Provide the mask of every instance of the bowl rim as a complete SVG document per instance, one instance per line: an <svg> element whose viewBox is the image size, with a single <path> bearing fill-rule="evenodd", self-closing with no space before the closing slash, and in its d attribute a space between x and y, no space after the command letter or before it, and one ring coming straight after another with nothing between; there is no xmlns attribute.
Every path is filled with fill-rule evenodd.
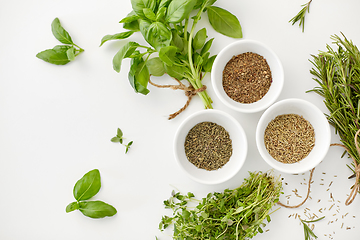
<svg viewBox="0 0 360 240"><path fill-rule="evenodd" d="M327 120L325 114L316 106L312 103L306 100L297 98L288 98L279 101L270 106L261 116L258 122L256 129L256 142L257 148L260 154L264 161L268 163L271 167L281 172L291 174L297 174L305 172L310 170L320 164L327 154L330 147L331 141L331 136L330 125ZM319 116L320 122L325 123L320 125L323 129L325 134L321 136L321 139L324 144L322 144L322 151L318 154L316 159L310 164L308 164L308 167L298 171L289 169L287 166L291 166L292 164L282 164L280 168L277 161L271 157L264 146L263 139L263 133L259 131L261 131L265 125L265 129L269 121L265 122L266 118L272 113L272 111L286 104L290 104L292 103L301 104L307 106L308 112L311 112L317 116ZM294 164L301 164L305 158L300 161Z"/></svg>
<svg viewBox="0 0 360 240"><path fill-rule="evenodd" d="M211 80L212 84L215 94L220 100L223 103L228 107L236 111L246 113L252 113L261 111L267 108L271 105L276 101L280 95L283 88L284 82L284 70L281 62L279 58L273 50L269 47L263 43L257 40L247 39L240 39L231 43L222 49L218 54L214 61L213 66L211 73ZM277 79L278 85L275 90L272 90L272 98L268 99L265 101L261 101L262 99L256 102L248 104L238 103L233 100L229 97L224 97L217 85L216 76L219 74L218 71L222 71L224 69L218 69L219 63L223 61L222 57L233 48L246 44L251 44L256 45L263 49L265 49L274 60L278 68L278 72L279 76ZM243 53L247 51L241 51L241 52L232 54L235 55ZM251 108L242 108L242 106L248 106L251 105ZM217 81L223 81L220 79ZM236 104L236 106L233 105Z"/></svg>
<svg viewBox="0 0 360 240"><path fill-rule="evenodd" d="M247 137L245 132L243 128L239 122L231 115L223 111L215 109L203 109L205 110L198 111L189 116L181 123L176 131L174 138L173 147L175 159L178 165L182 170L188 176L193 180L199 183L210 185L219 184L227 181L234 177L240 170L243 166L245 162L247 157L248 147ZM236 158L236 161L240 161L236 166L236 168L232 168L231 172L218 179L210 180L212 181L202 179L192 174L183 166L182 161L179 156L178 150L177 146L180 142L179 136L183 130L184 126L188 124L191 120L205 114L209 114L216 115L226 118L225 122L226 121L231 122L234 126L240 133L240 137L243 145L242 152L240 156L242 158ZM201 169L194 166L197 170L202 171L206 171L208 170ZM224 168L221 168L213 171L220 171ZM231 133L227 128L226 130L231 134ZM212 171L207 171L211 174ZM232 153L232 158L234 155ZM211 121L211 119L208 120Z"/></svg>

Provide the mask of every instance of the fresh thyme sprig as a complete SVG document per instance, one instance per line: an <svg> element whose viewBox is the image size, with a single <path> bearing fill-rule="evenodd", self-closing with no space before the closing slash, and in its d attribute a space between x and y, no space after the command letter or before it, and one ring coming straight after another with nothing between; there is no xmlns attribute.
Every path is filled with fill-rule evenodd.
<svg viewBox="0 0 360 240"><path fill-rule="evenodd" d="M289 22L292 22L292 25L299 21L299 27L302 27L302 32L304 32L305 16L307 11L309 14L309 11L310 3L313 1L311 0L310 1L300 6L303 7L298 13L297 15L292 18Z"/></svg>
<svg viewBox="0 0 360 240"><path fill-rule="evenodd" d="M313 237L316 239L317 237L313 232L309 226L308 227L307 223L313 223L321 220L326 217L324 215L323 217L313 220L309 221L303 220L300 218L299 218L302 223L304 228L304 232L305 240L310 240L312 236Z"/></svg>

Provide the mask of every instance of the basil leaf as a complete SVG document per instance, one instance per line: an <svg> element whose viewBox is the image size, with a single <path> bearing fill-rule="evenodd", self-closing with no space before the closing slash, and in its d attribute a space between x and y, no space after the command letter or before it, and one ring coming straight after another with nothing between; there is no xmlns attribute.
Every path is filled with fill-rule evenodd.
<svg viewBox="0 0 360 240"><path fill-rule="evenodd" d="M226 10L218 7L212 6L208 6L210 7L207 7L208 18L211 25L216 31L226 36L232 37L235 38L242 38L242 29L238 19L232 14Z"/></svg>
<svg viewBox="0 0 360 240"><path fill-rule="evenodd" d="M194 57L194 61L195 65L200 66L201 66L203 62L203 58L202 57L199 53L195 52Z"/></svg>
<svg viewBox="0 0 360 240"><path fill-rule="evenodd" d="M202 56L207 52L209 51L211 46L214 39L213 37L212 39L208 40L203 47L200 53L201 56L202 54Z"/></svg>
<svg viewBox="0 0 360 240"><path fill-rule="evenodd" d="M193 46L194 50L201 49L204 45L207 37L206 32L206 28L203 28L197 32L194 38L193 42Z"/></svg>
<svg viewBox="0 0 360 240"><path fill-rule="evenodd" d="M134 31L138 31L140 30L139 25L139 21L140 17L136 15L137 14L133 11L131 11L125 18L120 21L120 23L123 23L123 28L129 30Z"/></svg>
<svg viewBox="0 0 360 240"><path fill-rule="evenodd" d="M144 8L148 8L154 11L156 7L156 0L131 0L132 7L134 12L141 18L145 18L145 16L143 10Z"/></svg>
<svg viewBox="0 0 360 240"><path fill-rule="evenodd" d="M62 27L58 18L55 18L52 23L51 26L52 32L56 39L58 39L61 43L68 44L73 44L73 42L68 32Z"/></svg>
<svg viewBox="0 0 360 240"><path fill-rule="evenodd" d="M152 23L147 20L145 20L141 19L139 23L139 28L141 33L146 41L149 43L149 41L147 39L148 31L151 24Z"/></svg>
<svg viewBox="0 0 360 240"><path fill-rule="evenodd" d="M172 37L173 45L177 47L180 50L178 51L182 51L184 47L184 43L182 38L179 35L175 29L173 29L171 30L172 34Z"/></svg>
<svg viewBox="0 0 360 240"><path fill-rule="evenodd" d="M177 47L173 46L168 46L166 47L162 47L159 52L159 58L166 64L170 66L174 65L176 63L176 59Z"/></svg>
<svg viewBox="0 0 360 240"><path fill-rule="evenodd" d="M180 22L190 15L190 14L194 7L196 3L196 1L192 0L174 0L172 1L171 1L168 7L165 20L170 23L176 23Z"/></svg>
<svg viewBox="0 0 360 240"><path fill-rule="evenodd" d="M119 21L121 22L118 23L130 23L135 21L139 19L139 16L136 15L134 11L133 11L129 13L126 17Z"/></svg>
<svg viewBox="0 0 360 240"><path fill-rule="evenodd" d="M185 78L185 73L187 72L187 68L182 66L178 66L176 65L170 66L165 64L165 70L168 75L178 80L186 79Z"/></svg>
<svg viewBox="0 0 360 240"><path fill-rule="evenodd" d="M212 66L214 61L216 57L216 55L214 55L208 59L203 66L203 72L211 72Z"/></svg>
<svg viewBox="0 0 360 240"><path fill-rule="evenodd" d="M150 19L150 20L154 21L156 20L156 16L154 12L150 9L149 8L145 8L144 7L143 12L146 18Z"/></svg>
<svg viewBox="0 0 360 240"><path fill-rule="evenodd" d="M132 86L136 93L140 93L144 95L146 95L150 92L148 91L147 86L150 76L149 72L147 68L143 59L141 58L133 58L131 61L131 65L128 77L131 86Z"/></svg>
<svg viewBox="0 0 360 240"><path fill-rule="evenodd" d="M76 48L73 47L69 48L66 52L67 58L68 56L69 61L71 61L75 60L75 49Z"/></svg>
<svg viewBox="0 0 360 240"><path fill-rule="evenodd" d="M82 178L78 180L74 187L73 194L76 200L78 201L90 199L92 197L97 194L100 189L101 186L100 173L98 169L94 169L85 174Z"/></svg>
<svg viewBox="0 0 360 240"><path fill-rule="evenodd" d="M159 9L156 14L156 21L162 21L166 13L166 9L167 8L163 7Z"/></svg>
<svg viewBox="0 0 360 240"><path fill-rule="evenodd" d="M69 204L68 204L66 208L66 212L68 213L73 211L79 209L79 203L77 202L73 202Z"/></svg>
<svg viewBox="0 0 360 240"><path fill-rule="evenodd" d="M70 62L67 55L67 50L72 47L71 46L63 45L57 45L52 49L48 49L38 53L36 56L36 57L52 64L60 65L64 65Z"/></svg>
<svg viewBox="0 0 360 240"><path fill-rule="evenodd" d="M164 75L165 71L165 69L163 61L158 57L156 57L149 59L146 63L147 69L148 67L149 73L153 76L160 76Z"/></svg>
<svg viewBox="0 0 360 240"><path fill-rule="evenodd" d="M113 68L116 72L120 72L122 60L125 58L129 57L135 50L139 45L138 43L134 42L129 42L123 46L117 53L114 57L113 60Z"/></svg>
<svg viewBox="0 0 360 240"><path fill-rule="evenodd" d="M172 35L170 30L163 23L159 22L154 22L150 24L149 29L148 29L146 34L146 38L145 38L151 46L152 46L158 51L163 47L171 45L170 44L172 39Z"/></svg>
<svg viewBox="0 0 360 240"><path fill-rule="evenodd" d="M159 6L158 7L159 9L163 7L167 8L169 4L172 0L161 0Z"/></svg>
<svg viewBox="0 0 360 240"><path fill-rule="evenodd" d="M125 39L131 36L134 32L135 31L126 31L128 32L124 32L111 35L106 35L101 39L101 43L100 46L101 46L106 42L110 40L116 40Z"/></svg>
<svg viewBox="0 0 360 240"><path fill-rule="evenodd" d="M92 218L100 218L109 217L115 215L117 212L117 210L112 206L104 202L100 201L88 201L84 202L80 202L79 205L79 210L86 216Z"/></svg>

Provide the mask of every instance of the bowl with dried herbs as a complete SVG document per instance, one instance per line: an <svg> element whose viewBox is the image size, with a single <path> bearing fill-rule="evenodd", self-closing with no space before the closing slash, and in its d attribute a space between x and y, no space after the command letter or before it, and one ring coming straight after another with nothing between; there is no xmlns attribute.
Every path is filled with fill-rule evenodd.
<svg viewBox="0 0 360 240"><path fill-rule="evenodd" d="M265 109L275 102L282 90L284 81L284 71L281 63L274 51L262 43L254 40L243 39L232 43L220 51L213 64L211 75L211 79L215 94L224 104L234 110L241 112L257 112Z"/></svg>
<svg viewBox="0 0 360 240"><path fill-rule="evenodd" d="M198 182L205 184L216 184L224 182L233 177L241 168L245 161L247 153L247 139L244 130L238 121L229 114L219 110L207 109L195 113L190 116L181 123L175 135L174 144L174 150L175 158L181 168L186 172L189 177Z"/></svg>
<svg viewBox="0 0 360 240"><path fill-rule="evenodd" d="M317 166L323 160L327 153L329 148L331 139L330 126L324 114L314 104L302 99L291 98L276 102L265 111L260 118L256 130L256 144L261 156L270 166L279 171L291 174L303 173Z"/></svg>

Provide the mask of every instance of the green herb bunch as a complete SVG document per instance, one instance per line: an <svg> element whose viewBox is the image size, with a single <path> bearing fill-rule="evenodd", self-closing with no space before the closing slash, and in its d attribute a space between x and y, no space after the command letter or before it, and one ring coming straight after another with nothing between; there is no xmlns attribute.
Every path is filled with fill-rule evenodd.
<svg viewBox="0 0 360 240"><path fill-rule="evenodd" d="M126 58L131 58L131 63L128 78L133 89L137 92L145 95L149 93L148 84L150 80L150 76L161 76L166 73L173 78L179 81L184 80L188 81L194 94L198 94L202 100L205 108L212 108L212 101L202 83L202 81L206 73L210 72L216 55L210 56L209 50L214 39L207 40L207 29L203 28L197 31L196 26L201 18L203 12L207 12L208 19L212 27L218 32L231 37L238 38L242 38L242 30L238 18L226 10L216 6L212 6L216 0L131 0L133 10L124 18L120 22L128 31L111 35L107 35L102 38L100 46L109 40L126 39L136 32L140 32L145 40L151 46L145 46L132 41L125 44L116 54L113 59L113 67L116 72L120 72L122 60ZM184 84L180 84L177 89L189 90L184 88Z"/></svg>
<svg viewBox="0 0 360 240"><path fill-rule="evenodd" d="M54 48L45 50L37 54L36 57L52 64L59 65L64 65L74 60L77 55L78 55L85 50L74 43L70 35L62 26L58 18L55 18L51 25L51 29L54 36L59 41L65 45L56 45Z"/></svg>
<svg viewBox="0 0 360 240"><path fill-rule="evenodd" d="M172 197L164 202L166 208L172 209L174 215L170 216L163 216L159 226L162 231L171 225L174 227L173 236L174 239L212 239L246 239L254 237L258 232L263 233L262 229L265 225L264 220L270 221L270 209L278 202L282 187L281 181L267 173L256 172L252 173L250 171L250 175L239 188L231 190L227 189L221 192L210 193L200 201L195 199L192 193L185 195L173 192ZM191 209L189 205L193 202L198 202L197 206Z"/></svg>
<svg viewBox="0 0 360 240"><path fill-rule="evenodd" d="M96 195L99 191L101 187L100 173L98 169L94 169L85 174L82 178L77 181L74 187L73 192L74 197L76 201L69 204L66 208L67 213L71 212L75 210L78 210L84 215L91 218L100 218L109 217L114 215L118 212L114 207L102 201L89 201L89 199Z"/></svg>
<svg viewBox="0 0 360 240"><path fill-rule="evenodd" d="M314 77L313 79L320 85L307 92L315 92L324 97L324 102L330 113L325 115L329 122L335 129L336 133L339 134L343 146L354 161L353 167L360 164L360 156L354 139L357 132L360 128L360 51L355 45L342 34L344 39L336 35L331 36L332 41L338 48L334 50L330 45L326 45L327 51L320 51L318 55L312 55L313 59L309 61L314 65L310 72ZM352 203L347 201L347 204Z"/></svg>

